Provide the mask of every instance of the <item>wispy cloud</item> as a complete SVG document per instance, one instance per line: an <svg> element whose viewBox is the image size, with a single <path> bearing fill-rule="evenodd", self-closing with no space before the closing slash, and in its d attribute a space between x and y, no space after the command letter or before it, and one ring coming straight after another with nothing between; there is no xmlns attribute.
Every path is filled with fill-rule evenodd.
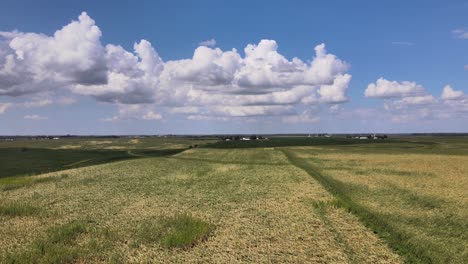
<svg viewBox="0 0 468 264"><path fill-rule="evenodd" d="M70 105L75 103L78 101L75 98L71 97L61 97L56 100L56 101L58 104L65 105Z"/></svg>
<svg viewBox="0 0 468 264"><path fill-rule="evenodd" d="M465 68L463 69L468 70L468 64L463 67Z"/></svg>
<svg viewBox="0 0 468 264"><path fill-rule="evenodd" d="M121 119L117 116L113 116L113 117L104 118L100 119L101 121L106 122L117 122Z"/></svg>
<svg viewBox="0 0 468 264"><path fill-rule="evenodd" d="M156 113L152 111L149 112L144 115L143 115L142 119L145 120L157 120L162 119L162 115L158 113Z"/></svg>
<svg viewBox="0 0 468 264"><path fill-rule="evenodd" d="M393 42L390 44L395 45L409 46L413 46L415 44L411 42L401 41L396 41L394 42Z"/></svg>
<svg viewBox="0 0 468 264"><path fill-rule="evenodd" d="M35 120L45 120L49 118L43 116L37 115L26 115L25 114L24 119Z"/></svg>
<svg viewBox="0 0 468 264"><path fill-rule="evenodd" d="M163 118L161 114L153 110L151 105L141 105L135 104L131 105L119 104L118 107L118 115L106 118L101 119L101 121L106 122L117 122L127 120L160 120Z"/></svg>
<svg viewBox="0 0 468 264"><path fill-rule="evenodd" d="M214 47L216 44L216 40L214 39L211 39L203 41L198 44L199 46L203 46Z"/></svg>
<svg viewBox="0 0 468 264"><path fill-rule="evenodd" d="M9 108L14 104L8 103L0 103L0 114L2 114Z"/></svg>
<svg viewBox="0 0 468 264"><path fill-rule="evenodd" d="M42 100L30 101L23 103L23 106L28 108L37 107L42 107L50 105L53 103L52 100L48 99L44 99Z"/></svg>
<svg viewBox="0 0 468 264"><path fill-rule="evenodd" d="M455 38L462 39L468 39L468 31L464 29L454 29L456 30L452 30L452 34Z"/></svg>

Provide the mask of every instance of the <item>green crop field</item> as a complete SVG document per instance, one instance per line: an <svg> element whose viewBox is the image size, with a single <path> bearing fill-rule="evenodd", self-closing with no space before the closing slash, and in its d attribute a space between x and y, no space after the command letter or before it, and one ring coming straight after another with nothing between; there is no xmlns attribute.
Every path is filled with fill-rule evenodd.
<svg viewBox="0 0 468 264"><path fill-rule="evenodd" d="M26 176L67 169L87 166L106 163L114 161L151 156L161 156L173 154L195 145L211 143L213 140L205 140L181 138L174 139L156 138L78 138L66 138L58 140L21 140L5 142L0 142L0 180L5 177L14 176Z"/></svg>
<svg viewBox="0 0 468 264"><path fill-rule="evenodd" d="M380 141L337 138L274 138L262 141L216 142L212 140L173 138L121 139L87 139L81 138L41 141L0 142L0 263L303 263L466 263L468 256L468 137L404 137Z"/></svg>

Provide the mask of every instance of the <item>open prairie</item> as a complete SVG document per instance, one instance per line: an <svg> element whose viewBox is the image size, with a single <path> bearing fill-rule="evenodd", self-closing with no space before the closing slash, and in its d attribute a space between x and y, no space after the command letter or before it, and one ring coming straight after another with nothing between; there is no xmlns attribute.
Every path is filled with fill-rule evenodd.
<svg viewBox="0 0 468 264"><path fill-rule="evenodd" d="M122 151L132 155L132 159L74 168L61 167L52 172L26 176L10 175L0 180L0 250L2 263L168 263L234 263L239 262L272 263L463 263L467 257L468 203L466 191L468 187L468 138L455 139L437 138L413 138L383 141L353 140L281 139L277 145L250 142L248 148L238 141L224 149L221 143L208 144L200 148L188 148L194 141L178 141L172 152L154 152L167 149L151 142L137 149L121 143ZM56 141L53 146L41 145L41 150L62 151ZM89 143L73 142L81 147ZM23 167L32 161L24 160Z"/></svg>

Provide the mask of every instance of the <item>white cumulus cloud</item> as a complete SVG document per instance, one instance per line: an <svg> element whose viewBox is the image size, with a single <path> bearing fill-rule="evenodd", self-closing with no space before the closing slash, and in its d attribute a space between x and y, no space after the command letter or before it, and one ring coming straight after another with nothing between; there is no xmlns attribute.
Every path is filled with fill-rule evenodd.
<svg viewBox="0 0 468 264"><path fill-rule="evenodd" d="M347 73L349 65L333 54L327 52L325 44L316 45L309 60L305 61L295 57L290 59L279 52L279 47L275 40L264 39L255 44L246 45L243 56L235 49L224 51L215 47L216 41L212 39L203 42L195 49L192 58L164 61L149 41L143 39L135 43L131 52L118 45L111 44L101 45L101 31L93 19L84 12L77 19L57 31L51 36L37 33L9 32L0 32L0 96L25 96L36 93L60 94L66 98L73 98L72 94L90 96L99 101L117 104L119 112L112 120L133 118L150 120L161 119L161 114L153 111L157 108L169 109L168 114L182 114L196 116L229 116L284 115L301 114L304 106L308 107L319 103L336 104L348 102L347 91L352 76ZM22 106L31 107L43 106L59 101L53 98L49 101L25 101ZM199 114L202 107L204 114Z"/></svg>
<svg viewBox="0 0 468 264"><path fill-rule="evenodd" d="M351 75L347 74L343 74L345 75L340 75L336 77L331 85L322 85L318 91L318 93L321 97L321 101L328 103L342 103L348 101L348 97L346 95L346 91L349 85L351 79Z"/></svg>
<svg viewBox="0 0 468 264"><path fill-rule="evenodd" d="M464 96L464 92L460 90L454 90L450 85L446 85L443 89L441 96L442 99L447 100L455 100L462 99Z"/></svg>
<svg viewBox="0 0 468 264"><path fill-rule="evenodd" d="M128 52L120 46L108 44L105 49L106 55L108 74L107 72L108 79L107 83L102 84L88 85L77 84L72 87L72 91L78 94L93 96L101 101L116 103L133 104L154 102L155 93L159 83L159 76L163 69L163 62L150 43L144 39L139 42L134 44L134 53Z"/></svg>
<svg viewBox="0 0 468 264"><path fill-rule="evenodd" d="M103 83L107 83L107 69L104 49L100 43L101 32L94 22L86 13L82 13L77 21L72 22L58 31L52 36L34 33L8 32L0 32L0 49L2 50L0 60L0 95L10 95L15 96L63 87L74 84L80 84L85 85Z"/></svg>
<svg viewBox="0 0 468 264"><path fill-rule="evenodd" d="M368 97L383 98L402 97L409 96L420 95L425 93L425 89L420 85L414 82L404 81L400 82L396 81L390 81L383 78L379 78L376 83L372 83L368 85L367 89L365 91L365 96Z"/></svg>
<svg viewBox="0 0 468 264"><path fill-rule="evenodd" d="M443 90L439 100L422 88L420 89L412 89L418 92L406 92L413 90L406 88L404 89L400 88L399 91L404 91L397 97L381 97L384 99L384 103L383 107L390 121L398 123L405 123L421 121L445 120L449 118L466 118L466 114L468 111L468 100L462 90L454 90L450 85L446 85ZM405 87L417 87L416 83L411 83L412 84Z"/></svg>

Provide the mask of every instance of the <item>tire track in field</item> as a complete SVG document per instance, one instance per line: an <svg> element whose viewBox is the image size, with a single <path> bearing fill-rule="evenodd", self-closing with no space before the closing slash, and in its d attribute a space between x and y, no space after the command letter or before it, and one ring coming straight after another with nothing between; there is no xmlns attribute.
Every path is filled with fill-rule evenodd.
<svg viewBox="0 0 468 264"><path fill-rule="evenodd" d="M354 201L346 192L348 186L344 183L335 179L323 175L320 170L306 159L298 157L293 150L285 148L279 148L292 164L293 165L303 170L316 180L330 193L334 196L338 205L354 215L370 230L373 230L375 234L388 244L394 251L405 258L405 262L414 263L432 263L431 259L426 255L424 250L415 246L408 242L411 235L400 230L383 216L376 213L372 212L365 207ZM350 260L356 260L356 256L350 256Z"/></svg>

